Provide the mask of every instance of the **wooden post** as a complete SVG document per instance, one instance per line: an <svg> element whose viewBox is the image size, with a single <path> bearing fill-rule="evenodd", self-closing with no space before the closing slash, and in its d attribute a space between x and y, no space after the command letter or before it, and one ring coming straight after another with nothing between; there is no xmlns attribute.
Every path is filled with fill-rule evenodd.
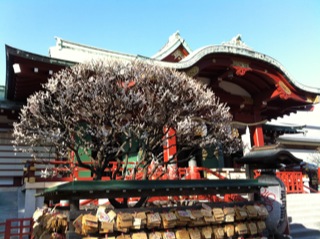
<svg viewBox="0 0 320 239"><path fill-rule="evenodd" d="M78 239L82 238L82 236L76 233L73 224L73 220L77 218L78 217L80 213L79 209L79 200L77 199L71 199L70 202L70 209L68 215L68 230L66 233L66 239Z"/></svg>

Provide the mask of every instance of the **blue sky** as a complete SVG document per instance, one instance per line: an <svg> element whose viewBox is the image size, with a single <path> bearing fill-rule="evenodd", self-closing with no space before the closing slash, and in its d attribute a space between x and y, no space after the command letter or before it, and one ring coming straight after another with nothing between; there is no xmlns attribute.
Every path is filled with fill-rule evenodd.
<svg viewBox="0 0 320 239"><path fill-rule="evenodd" d="M49 47L55 45L55 36L71 41L119 52L152 56L165 44L171 34L178 31L193 50L208 45L215 45L229 40L238 34L242 34L242 40L253 49L277 59L287 70L295 80L302 84L320 88L320 75L318 71L320 67L320 0L187 0L77 0L0 0L0 85L5 84L5 44L27 51L47 56Z"/></svg>

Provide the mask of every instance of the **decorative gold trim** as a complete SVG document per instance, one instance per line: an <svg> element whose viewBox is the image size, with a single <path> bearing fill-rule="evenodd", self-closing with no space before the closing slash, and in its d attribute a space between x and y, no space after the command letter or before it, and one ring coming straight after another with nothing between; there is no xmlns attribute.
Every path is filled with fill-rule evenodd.
<svg viewBox="0 0 320 239"><path fill-rule="evenodd" d="M291 90L285 85L283 81L279 81L278 85L287 95L291 95Z"/></svg>
<svg viewBox="0 0 320 239"><path fill-rule="evenodd" d="M249 64L251 63L237 60L233 60L233 61L232 65L235 66L243 67L246 68L250 68Z"/></svg>
<svg viewBox="0 0 320 239"><path fill-rule="evenodd" d="M192 77L196 76L199 72L199 67L198 66L194 66L187 71L186 72L187 75L191 77Z"/></svg>

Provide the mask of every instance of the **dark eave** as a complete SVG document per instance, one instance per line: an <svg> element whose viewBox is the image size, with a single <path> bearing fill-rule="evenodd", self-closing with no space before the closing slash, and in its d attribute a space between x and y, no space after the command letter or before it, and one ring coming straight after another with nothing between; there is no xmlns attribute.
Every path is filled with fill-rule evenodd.
<svg viewBox="0 0 320 239"><path fill-rule="evenodd" d="M277 140L280 143L284 145L306 146L317 148L320 147L320 137L314 135L300 134L296 134L292 135L283 135L278 137Z"/></svg>
<svg viewBox="0 0 320 239"><path fill-rule="evenodd" d="M28 52L6 45L6 80L5 99L9 101L20 102L25 102L28 97L29 96L42 88L42 84L47 82L47 81L53 74L66 67L71 66L75 64L74 62L66 61L36 54ZM13 66L15 64L19 65L20 71L15 72Z"/></svg>
<svg viewBox="0 0 320 239"><path fill-rule="evenodd" d="M264 124L266 125L263 125L263 130L269 132L274 133L278 133L282 134L286 133L293 134L299 133L305 126L306 125L292 126L288 125L290 124L284 125L268 124Z"/></svg>

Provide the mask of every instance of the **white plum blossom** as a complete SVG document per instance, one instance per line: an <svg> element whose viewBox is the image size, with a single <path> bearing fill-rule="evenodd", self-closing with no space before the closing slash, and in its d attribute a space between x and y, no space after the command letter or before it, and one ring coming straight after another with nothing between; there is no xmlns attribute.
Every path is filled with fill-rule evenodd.
<svg viewBox="0 0 320 239"><path fill-rule="evenodd" d="M129 155L135 150L133 146L136 142L140 153L139 160L135 165L134 172L142 168L145 169L156 158L159 162L163 155L161 150L166 139L166 133L164 129L175 129L178 146L178 155L181 150L210 145L217 147L223 144L223 149L228 153L234 152L240 148L239 139L232 134L231 122L232 117L227 106L219 101L213 92L185 74L166 68L139 61L125 62L118 60L102 61L79 64L61 71L56 74L43 86L43 90L29 97L27 103L21 111L20 121L14 124L15 145L29 145L29 151L35 153L38 146L54 147L62 156L73 151L78 166L90 169L97 179L101 177L111 161L118 161L118 168L124 165L125 171ZM87 153L91 155L91 164L84 163L81 159L81 153Z"/></svg>

